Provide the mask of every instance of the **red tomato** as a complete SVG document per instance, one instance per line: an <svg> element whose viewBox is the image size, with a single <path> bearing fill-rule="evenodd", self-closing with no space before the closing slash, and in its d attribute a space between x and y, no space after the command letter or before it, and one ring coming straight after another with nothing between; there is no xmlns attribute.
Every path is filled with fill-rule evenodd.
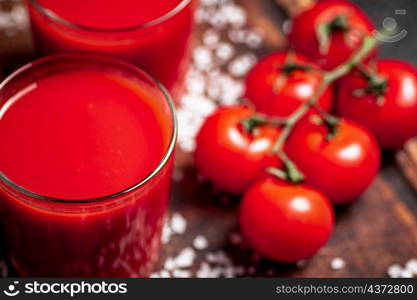
<svg viewBox="0 0 417 300"><path fill-rule="evenodd" d="M334 221L334 213L329 201L324 194L310 187L303 185L291 185L280 180L271 178L265 178L253 185L245 194L240 207L240 225L244 237L259 253L271 259L282 262L293 262L311 257L324 245L332 233Z"/></svg>
<svg viewBox="0 0 417 300"><path fill-rule="evenodd" d="M324 193L336 204L341 204L349 202L357 198L370 184L378 172L380 161L380 153L375 138L364 128L350 121L342 120L336 128L335 136L329 137L329 129L324 125L316 124L311 117L299 123L285 145L285 150L288 155L306 177L305 183L320 190Z"/></svg>
<svg viewBox="0 0 417 300"><path fill-rule="evenodd" d="M379 76L384 79L386 84L378 85L371 85L370 81L358 72L352 74L340 82L338 102L338 112L344 117L359 123L368 128L376 137L383 148L395 149L400 147L409 139L417 135L417 69L407 63L396 60L386 59L378 62L377 69ZM361 96L357 93L361 90L365 92Z"/></svg>
<svg viewBox="0 0 417 300"><path fill-rule="evenodd" d="M292 113L303 103L311 99L323 79L323 75L318 66L311 63L301 56L294 54L293 58L291 63L286 63L290 54L287 52L279 52L263 58L251 71L246 78L246 97L255 105L257 110L263 113L280 117L287 117ZM333 96L331 88L328 88L317 103L327 112L331 109Z"/></svg>
<svg viewBox="0 0 417 300"><path fill-rule="evenodd" d="M218 110L206 120L199 133L196 140L195 161L197 167L201 174L212 182L217 186L229 192L237 194L243 193L249 186L261 176L265 174L264 169L270 166L275 166L280 167L281 163L275 155L271 155L271 150L280 133L280 129L270 126L259 126L250 133L242 126L242 122L253 116L254 111L244 106L234 106L232 107L225 107Z"/></svg>
<svg viewBox="0 0 417 300"><path fill-rule="evenodd" d="M370 19L356 6L350 2L339 0L328 0L326 1L320 1L310 9L303 12L293 20L292 28L289 36L290 42L297 51L318 64L325 70L331 70L348 60L361 45L365 36L371 36L375 28ZM376 55L376 51L374 51L364 60L368 60Z"/></svg>

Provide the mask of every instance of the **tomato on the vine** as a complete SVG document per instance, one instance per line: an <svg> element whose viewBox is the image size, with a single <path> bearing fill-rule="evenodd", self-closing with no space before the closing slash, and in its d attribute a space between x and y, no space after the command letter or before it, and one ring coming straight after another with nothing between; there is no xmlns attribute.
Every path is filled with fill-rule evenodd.
<svg viewBox="0 0 417 300"><path fill-rule="evenodd" d="M355 72L340 81L337 109L339 114L344 117L352 120L361 124L370 130L376 136L382 148L393 149L401 147L407 140L417 135L417 69L407 63L397 60L387 59L383 59L377 62L376 73L372 76L366 76L359 71Z"/></svg>
<svg viewBox="0 0 417 300"><path fill-rule="evenodd" d="M305 176L305 183L322 191L336 204L343 204L354 200L368 187L378 172L380 163L380 151L375 138L363 127L353 122L346 120L341 120L337 125L331 126L325 125L322 121L311 116L305 119L299 123L285 145L286 152L290 158L298 167Z"/></svg>
<svg viewBox="0 0 417 300"><path fill-rule="evenodd" d="M370 19L356 6L350 2L339 0L327 0L320 1L310 9L303 12L293 20L289 39L295 50L318 64L325 70L332 70L350 58L356 50L360 48L366 36L372 36L373 32L375 28ZM376 51L372 51L365 59L366 61L372 58L376 55Z"/></svg>
<svg viewBox="0 0 417 300"><path fill-rule="evenodd" d="M332 232L334 224L334 213L329 200L323 193L305 185L292 185L278 179L266 177L253 185L245 194L241 203L239 219L243 236L259 253L271 259L282 262L293 262L311 257L326 243Z"/></svg>
<svg viewBox="0 0 417 300"><path fill-rule="evenodd" d="M246 96L255 106L257 110L263 113L280 117L287 117L293 113L300 105L311 99L318 87L323 82L323 74L319 67L296 53L286 52L278 52L261 59L257 65L250 71L246 79ZM318 100L317 103L323 110L328 111L331 109L333 96L332 90L329 86Z"/></svg>
<svg viewBox="0 0 417 300"><path fill-rule="evenodd" d="M208 117L197 136L196 140L195 161L197 168L203 176L211 181L220 188L232 193L238 194L242 193L255 181L264 174L264 168L273 166L280 167L281 163L277 156L271 154L271 150L280 133L280 129L275 126L259 124L259 120L254 118L255 112L251 109L245 106L232 106L218 109L215 113Z"/></svg>

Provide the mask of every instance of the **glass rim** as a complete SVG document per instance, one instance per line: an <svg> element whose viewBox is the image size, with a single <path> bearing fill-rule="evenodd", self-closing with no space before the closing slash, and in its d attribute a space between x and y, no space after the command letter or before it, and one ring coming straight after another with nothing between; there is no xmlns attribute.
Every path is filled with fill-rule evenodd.
<svg viewBox="0 0 417 300"><path fill-rule="evenodd" d="M152 27L164 22L168 20L184 9L192 0L183 0L179 3L172 9L161 16L146 22L136 25L126 27L118 28L97 28L92 26L88 26L76 23L66 19L49 9L43 6L36 0L28 0L35 8L36 10L49 19L62 25L81 30L93 32L104 33L120 33L142 29Z"/></svg>
<svg viewBox="0 0 417 300"><path fill-rule="evenodd" d="M56 203L77 204L81 204L95 203L118 198L138 189L155 177L166 165L171 158L175 149L178 133L178 125L175 107L173 100L166 88L156 79L140 68L130 63L116 57L110 55L98 53L64 53L49 56L38 59L28 63L19 68L6 77L0 84L0 91L4 89L6 85L24 72L29 70L35 66L51 61L56 60L60 61L64 58L73 57L73 58L82 57L88 57L95 58L100 57L119 66L126 67L135 73L141 75L157 88L162 93L164 101L168 105L172 120L171 125L172 127L169 144L159 162L150 173L136 183L118 192L113 193L109 195L94 198L80 199L67 199L43 195L32 191L19 185L9 178L0 170L0 181L12 189L29 197L39 200Z"/></svg>

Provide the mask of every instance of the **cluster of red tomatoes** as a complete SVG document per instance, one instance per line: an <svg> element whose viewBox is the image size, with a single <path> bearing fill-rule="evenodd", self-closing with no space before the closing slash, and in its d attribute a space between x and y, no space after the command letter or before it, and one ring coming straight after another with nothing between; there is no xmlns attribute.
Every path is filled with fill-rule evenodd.
<svg viewBox="0 0 417 300"><path fill-rule="evenodd" d="M323 0L293 20L289 39L292 50L272 54L262 59L252 70L246 80L246 97L251 104L221 108L208 118L199 132L195 154L195 163L202 175L224 190L236 194L243 194L240 210L240 224L243 235L251 245L266 257L283 262L292 262L312 256L323 246L330 236L334 225L333 205L348 203L360 196L370 184L378 172L380 164L380 148L394 149L402 146L405 141L417 134L417 69L404 62L388 59L378 59L373 24L361 10L349 2L338 0Z"/></svg>

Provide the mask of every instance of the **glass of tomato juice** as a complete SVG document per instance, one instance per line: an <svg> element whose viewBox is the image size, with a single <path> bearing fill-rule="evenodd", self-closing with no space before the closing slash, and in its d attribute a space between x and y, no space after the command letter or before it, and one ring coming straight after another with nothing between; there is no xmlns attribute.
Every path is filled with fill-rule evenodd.
<svg viewBox="0 0 417 300"><path fill-rule="evenodd" d="M117 1L111 0L26 0L31 20L36 48L40 54L45 55L61 52L86 51L103 52L115 55L125 59L141 67L164 84L176 99L181 93L191 55L192 36L194 21L194 12L199 0L166 0L162 1L132 0Z"/></svg>
<svg viewBox="0 0 417 300"><path fill-rule="evenodd" d="M162 86L134 65L110 56L98 54L59 54L38 60L21 68L7 78L0 86L0 183L0 193L5 211L4 224L5 235L11 261L19 275L37 277L144 277L149 275L158 256L161 230L170 193L171 175L177 131L174 107L169 95Z"/></svg>

